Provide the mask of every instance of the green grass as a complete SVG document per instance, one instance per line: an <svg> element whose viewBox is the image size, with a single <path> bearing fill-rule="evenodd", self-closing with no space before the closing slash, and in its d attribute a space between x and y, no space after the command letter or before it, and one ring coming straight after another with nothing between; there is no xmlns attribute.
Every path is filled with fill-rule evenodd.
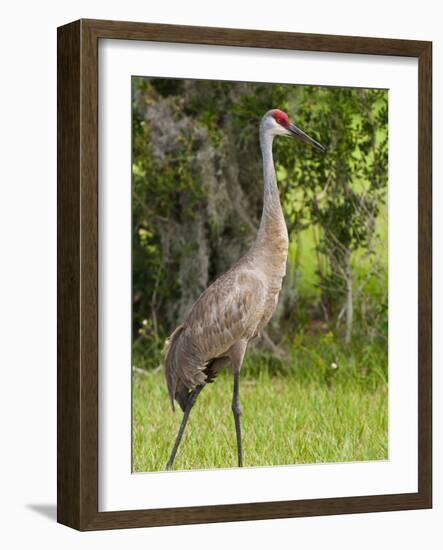
<svg viewBox="0 0 443 550"><path fill-rule="evenodd" d="M310 360L290 371L277 373L268 367L248 369L247 363L241 373L240 393L243 410L242 419L244 466L254 466L359 461L387 459L388 400L386 379L382 369L364 367L358 370L355 365L341 361L338 370L320 363L318 367L312 354L304 353L305 358ZM234 424L231 411L232 379L230 371L226 370L213 383L204 388L194 407L174 465L176 470L236 467L236 445ZM178 405L175 414L170 409L163 371L146 371L146 373L133 372L133 471L140 472L164 470L182 415ZM253 354L247 361L251 367L255 360Z"/></svg>

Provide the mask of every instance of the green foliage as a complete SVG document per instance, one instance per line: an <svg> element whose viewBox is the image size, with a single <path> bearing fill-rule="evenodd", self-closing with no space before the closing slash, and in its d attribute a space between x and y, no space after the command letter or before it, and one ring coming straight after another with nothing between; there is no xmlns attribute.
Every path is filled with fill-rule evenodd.
<svg viewBox="0 0 443 550"><path fill-rule="evenodd" d="M280 139L274 145L277 176L290 238L288 273L278 311L268 331L275 343L287 350L294 336L302 331L313 335L321 325L320 335L330 332L360 341L364 336L385 346L387 339L387 251L386 243L387 133L387 91L379 90L203 81L133 78L133 324L135 353L148 354L160 348L165 336L183 319L193 302L207 285L245 252L254 238L262 207L261 159L258 144L258 124L264 112L276 106L287 111L302 129L327 147L325 156L301 143ZM149 336L140 336L144 320L153 327ZM158 364L157 358L144 364Z"/></svg>
<svg viewBox="0 0 443 550"><path fill-rule="evenodd" d="M192 253L192 249L184 247L169 254L162 241L160 227L165 224L178 223L184 219L193 219L204 196L200 183L192 171L192 163L194 151L197 146L191 136L184 131L178 137L180 145L173 153L166 152L162 163L154 157L150 143L150 126L140 115L134 104L133 113L133 179L132 184L133 210L132 214L133 230L133 316L134 330L138 331L145 318L150 315L154 322L154 335L158 336L158 330L164 336L163 326L167 319L161 318L161 311L166 303L179 299L180 293L174 276L183 256ZM145 82L141 80L145 93L148 88Z"/></svg>
<svg viewBox="0 0 443 550"><path fill-rule="evenodd" d="M352 292L355 281L352 266L354 253L358 251L377 262L376 253L376 224L380 211L385 205L387 181L387 92L380 90L366 90L343 88L322 88L306 86L300 92L296 123L307 128L315 128L317 137L327 149L326 155L320 156L312 150L286 152L284 176L280 176L287 194L293 200L284 202L292 236L311 224L318 229L316 246L318 283L321 289L322 306L328 318L339 317L350 304L343 303L347 293Z"/></svg>

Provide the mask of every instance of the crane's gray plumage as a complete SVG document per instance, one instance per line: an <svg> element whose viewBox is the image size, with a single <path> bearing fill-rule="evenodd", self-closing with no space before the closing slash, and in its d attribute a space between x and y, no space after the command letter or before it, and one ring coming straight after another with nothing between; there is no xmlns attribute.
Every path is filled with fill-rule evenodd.
<svg viewBox="0 0 443 550"><path fill-rule="evenodd" d="M232 406L236 427L239 465L242 465L240 418L241 411L238 394L239 374L248 343L264 328L274 313L285 274L288 250L288 235L279 197L272 152L273 138L278 135L293 137L308 142L318 149L323 150L321 146L288 121L287 114L275 109L266 113L260 124L260 144L263 160L264 192L262 216L257 236L250 250L228 271L213 282L199 297L186 320L172 334L165 344L165 371L168 390L172 407L175 399L185 414L167 468L171 467L191 409L201 389L208 383L212 382L219 371L230 362L234 373L234 396Z"/></svg>

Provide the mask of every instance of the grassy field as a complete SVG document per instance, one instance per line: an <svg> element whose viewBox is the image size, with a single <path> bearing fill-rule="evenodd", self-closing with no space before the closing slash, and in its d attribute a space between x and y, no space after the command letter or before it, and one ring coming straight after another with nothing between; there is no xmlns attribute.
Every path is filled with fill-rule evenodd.
<svg viewBox="0 0 443 550"><path fill-rule="evenodd" d="M284 341L288 354L283 360L271 353L252 349L248 351L241 374L240 395L243 411L242 420L244 466L257 466L378 460L388 459L388 405L387 328L379 317L380 326L369 325L368 330L376 328L377 338L371 338L360 326L350 345L345 344L339 334L310 332L309 326ZM164 470L172 446L183 415L177 404L175 415L171 410L163 372L156 367L161 361L162 340L154 340L149 348L146 341L134 346L133 401L133 471L140 472ZM176 470L236 467L236 444L234 423L231 410L232 376L228 369L202 391L193 410L174 464ZM318 298L313 232L311 228L302 233L298 244L303 247L303 261L299 267L300 275L297 283L300 294L313 300ZM387 286L386 251L379 242L378 253L386 270L384 274L372 277L365 284L366 297L371 295L374 302L383 303L383 294ZM369 269L370 258L358 257L354 267L356 282L364 278ZM379 222L382 242L386 242L386 212L383 208ZM295 255L295 243L290 250L290 263Z"/></svg>
<svg viewBox="0 0 443 550"><path fill-rule="evenodd" d="M249 358L242 371L240 390L243 413L242 417L244 466L259 466L356 461L387 459L388 427L388 388L385 370L374 364L374 357L366 357L367 364L354 365L352 356L347 363L341 357L338 369L305 353L299 353L302 360L297 368L278 372L268 366L261 368L254 364L254 354ZM236 466L236 448L234 424L231 411L232 381L231 371L227 370L202 391L191 414L189 423L177 455L174 467L181 470ZM137 372L133 373L133 471L140 472L163 470L182 417L179 406L174 414L170 409L163 371Z"/></svg>

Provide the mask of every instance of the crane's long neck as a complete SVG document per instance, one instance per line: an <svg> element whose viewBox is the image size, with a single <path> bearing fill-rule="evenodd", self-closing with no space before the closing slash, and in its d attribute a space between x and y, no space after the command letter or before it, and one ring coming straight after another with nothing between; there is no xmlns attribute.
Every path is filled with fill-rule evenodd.
<svg viewBox="0 0 443 550"><path fill-rule="evenodd" d="M273 135L262 128L260 130L260 143L263 160L264 192L263 199L263 208L261 220L256 240L254 244L254 248L269 252L275 254L281 250L286 256L288 238L286 225L282 210L277 183L272 151L273 139Z"/></svg>

